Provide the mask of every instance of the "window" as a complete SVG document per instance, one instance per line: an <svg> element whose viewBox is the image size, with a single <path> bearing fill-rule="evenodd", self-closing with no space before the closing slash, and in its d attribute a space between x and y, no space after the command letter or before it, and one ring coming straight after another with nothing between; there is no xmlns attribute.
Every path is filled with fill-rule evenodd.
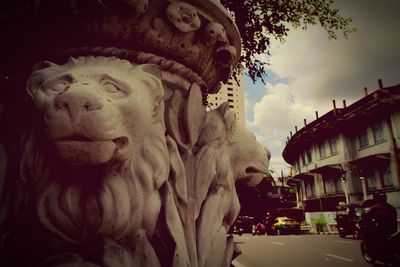
<svg viewBox="0 0 400 267"><path fill-rule="evenodd" d="M374 139L374 142L377 143L385 140L383 128L383 124L381 123L379 123L372 126Z"/></svg>
<svg viewBox="0 0 400 267"><path fill-rule="evenodd" d="M307 159L307 163L311 163L312 161L312 157L311 150L307 150L306 153Z"/></svg>
<svg viewBox="0 0 400 267"><path fill-rule="evenodd" d="M235 102L231 99L228 99L228 101L232 103L233 102Z"/></svg>
<svg viewBox="0 0 400 267"><path fill-rule="evenodd" d="M228 93L228 96L233 97L233 94L232 93Z"/></svg>
<svg viewBox="0 0 400 267"><path fill-rule="evenodd" d="M323 143L319 145L319 150L320 158L324 158L326 157L326 153L325 144Z"/></svg>
<svg viewBox="0 0 400 267"><path fill-rule="evenodd" d="M335 186L335 185L331 179L329 178L325 179L324 178L323 182L325 194L329 194L336 193Z"/></svg>
<svg viewBox="0 0 400 267"><path fill-rule="evenodd" d="M336 180L335 178L336 188L337 191L335 192L342 193L343 193L343 184L341 178L341 176L339 179L339 176Z"/></svg>
<svg viewBox="0 0 400 267"><path fill-rule="evenodd" d="M312 178L310 179L306 179L304 180L305 184L305 188L306 194L307 197L311 197L315 196L315 188L313 179Z"/></svg>
<svg viewBox="0 0 400 267"><path fill-rule="evenodd" d="M303 166L306 165L305 156L303 153L301 156L302 164Z"/></svg>
<svg viewBox="0 0 400 267"><path fill-rule="evenodd" d="M365 177L367 188L368 190L372 190L377 189L377 185L375 176L373 171L368 171L365 173Z"/></svg>
<svg viewBox="0 0 400 267"><path fill-rule="evenodd" d="M338 138L336 137L329 140L331 141L329 143L330 149L331 156L332 155L338 154L337 144L338 142Z"/></svg>
<svg viewBox="0 0 400 267"><path fill-rule="evenodd" d="M381 181L382 187L389 187L393 186L393 181L391 173L390 165L388 164L387 166L382 168L379 170L379 174Z"/></svg>
<svg viewBox="0 0 400 267"><path fill-rule="evenodd" d="M367 147L369 145L368 134L367 129L365 129L361 135L359 137L359 142L360 148Z"/></svg>
<svg viewBox="0 0 400 267"><path fill-rule="evenodd" d="M233 91L233 88L229 87L226 89L229 91Z"/></svg>
<svg viewBox="0 0 400 267"><path fill-rule="evenodd" d="M230 108L234 108L234 106L233 105L229 105Z"/></svg>
<svg viewBox="0 0 400 267"><path fill-rule="evenodd" d="M341 182L340 177L324 177L323 181L324 189L325 194L334 194L338 193L343 192Z"/></svg>

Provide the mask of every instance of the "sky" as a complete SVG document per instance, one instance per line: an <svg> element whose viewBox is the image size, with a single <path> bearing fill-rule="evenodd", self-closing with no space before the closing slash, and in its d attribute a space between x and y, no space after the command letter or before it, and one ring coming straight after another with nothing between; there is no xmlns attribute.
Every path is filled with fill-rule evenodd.
<svg viewBox="0 0 400 267"><path fill-rule="evenodd" d="M400 84L400 0L336 0L335 5L343 16L350 16L353 20L351 26L357 28L357 32L350 34L348 40L339 35L337 40L328 40L328 34L320 27L316 26L310 27L306 30L298 29L291 29L284 43L272 39L269 58L265 57L271 64L267 72L267 84L258 81L254 84L249 77L245 76L244 83L245 91L246 127L256 135L259 142L271 151L270 169L275 172L275 176L280 174L282 169L286 176L289 171L289 166L282 157L282 152L286 143L286 138L290 135L290 131L295 132L295 124L300 130L304 125L304 117L309 122L315 120L315 110L320 116L333 109L332 100L336 100L336 106L340 108L345 98L347 107L364 96L364 86L371 92L379 88L377 79L382 79L384 87Z"/></svg>

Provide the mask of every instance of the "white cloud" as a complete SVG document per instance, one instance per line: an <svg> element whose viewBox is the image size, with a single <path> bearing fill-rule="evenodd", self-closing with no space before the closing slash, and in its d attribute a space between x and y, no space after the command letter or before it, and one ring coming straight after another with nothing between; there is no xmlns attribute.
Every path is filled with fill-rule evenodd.
<svg viewBox="0 0 400 267"><path fill-rule="evenodd" d="M337 106L341 107L342 100L346 99L348 105L359 99L363 96L363 87L367 86L370 93L378 88L377 79L381 77L385 86L399 84L400 62L400 54L397 50L400 45L400 36L397 29L400 24L400 16L396 15L400 7L400 2L393 0L384 0L379 4L371 0L361 1L337 1L342 13L352 17L357 31L347 40L340 37L336 40L329 40L324 30L318 27L311 27L307 30L291 30L283 44L276 41L272 41L271 52L271 57L266 59L271 63L270 70L280 78L275 84L267 84L264 97L254 103L246 103L247 119L252 118L247 123L248 127L257 135L257 139L272 152L271 167L279 172L287 166L281 156L289 131L294 132L294 126L303 127L303 117L309 122L315 119L315 111L318 111L320 116L332 109L332 99L336 100ZM251 90L247 90L246 94L251 94Z"/></svg>
<svg viewBox="0 0 400 267"><path fill-rule="evenodd" d="M287 165L282 158L281 154L290 130L294 133L294 126L297 125L300 129L304 118L310 121L314 113L313 107L304 105L296 101L293 94L294 90L287 84L279 83L274 85L270 84L267 85L268 93L258 102L253 107L253 119L248 125L257 136L257 140L270 150L272 155L271 163L270 164L271 168L277 171L283 170L287 171Z"/></svg>

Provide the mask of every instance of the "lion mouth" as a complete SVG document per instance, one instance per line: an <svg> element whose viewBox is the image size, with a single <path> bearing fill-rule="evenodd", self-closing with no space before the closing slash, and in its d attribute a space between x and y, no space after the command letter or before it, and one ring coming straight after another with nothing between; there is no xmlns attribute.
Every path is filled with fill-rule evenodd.
<svg viewBox="0 0 400 267"><path fill-rule="evenodd" d="M257 184L261 182L261 181L264 177L266 172L252 166L245 168L245 173L244 177L239 178L238 180L247 185L252 187L257 185Z"/></svg>
<svg viewBox="0 0 400 267"><path fill-rule="evenodd" d="M95 141L95 140L86 136L80 135L72 135L74 136L70 136L63 138L61 138L55 141L68 141L85 142L91 142Z"/></svg>
<svg viewBox="0 0 400 267"><path fill-rule="evenodd" d="M87 136L78 135L75 135L55 140L56 148L61 159L66 162L75 165L95 165L102 164L108 162L115 157L116 153L117 153L127 146L128 142L129 141L127 137L120 137L112 139L104 140L95 139Z"/></svg>
<svg viewBox="0 0 400 267"><path fill-rule="evenodd" d="M102 142L113 142L115 145L117 149L121 149L127 145L128 143L128 138L126 137L120 137L112 139L107 140L97 139L92 138L87 136L81 135L74 135L70 136L62 138L55 140L58 142L69 142L78 143L83 142L81 143L90 142L97 142L95 143Z"/></svg>
<svg viewBox="0 0 400 267"><path fill-rule="evenodd" d="M252 167L247 167L245 171L248 176L258 175L262 174L263 175L266 173L256 168L251 166Z"/></svg>

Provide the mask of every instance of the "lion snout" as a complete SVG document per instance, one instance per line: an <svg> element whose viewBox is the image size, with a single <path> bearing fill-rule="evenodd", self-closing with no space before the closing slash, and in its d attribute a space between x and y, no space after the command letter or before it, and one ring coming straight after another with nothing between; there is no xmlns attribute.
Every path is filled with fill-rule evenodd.
<svg viewBox="0 0 400 267"><path fill-rule="evenodd" d="M94 93L87 91L89 90L81 91L76 90L75 92L67 91L55 97L54 103L56 110L68 112L68 114L72 117L81 115L82 112L89 112L102 109L103 107L103 102L101 98Z"/></svg>
<svg viewBox="0 0 400 267"><path fill-rule="evenodd" d="M110 138L116 136L112 133L119 129L116 128L117 121L112 119L115 115L115 110L111 107L104 108L106 107L105 100L95 92L81 91L68 91L65 92L54 97L47 110L44 119L51 136L57 138L63 137L72 134L77 134L90 136L94 138ZM98 133L102 133L102 136L98 136Z"/></svg>

